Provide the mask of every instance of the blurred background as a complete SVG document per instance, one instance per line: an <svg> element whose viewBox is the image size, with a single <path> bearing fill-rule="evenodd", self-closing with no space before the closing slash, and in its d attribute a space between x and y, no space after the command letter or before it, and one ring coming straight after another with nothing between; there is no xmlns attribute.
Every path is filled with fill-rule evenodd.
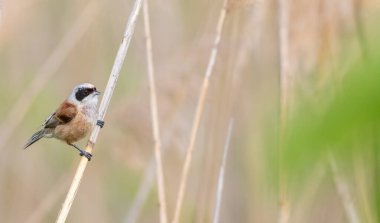
<svg viewBox="0 0 380 223"><path fill-rule="evenodd" d="M380 175L379 130L380 98L378 25L380 2L375 0L330 1L326 0L292 0L281 6L274 0L229 0L227 6L227 12L216 63L211 77L209 90L197 138L180 222L211 222L214 213L216 188L229 119L235 119L227 160L220 216L220 222L277 222L285 201L288 222L380 222ZM94 84L103 92L134 1L95 1L1 0L0 44L0 222L54 222L60 209L80 158L75 150L56 140L42 140L25 150L21 147L78 83L87 82ZM158 222L159 210L153 151L154 145L150 112L143 18L141 14L116 88L94 151L94 158L89 164L66 222ZM155 68L165 181L169 220L173 216L184 158L189 142L196 105L215 36L216 26L223 2L214 0L175 1L159 0L149 2L154 62ZM287 31L287 39L281 41L280 28ZM284 202L280 193L285 186L287 195ZM284 60L287 75L282 77ZM84 146L87 140L82 140L79 145Z"/></svg>

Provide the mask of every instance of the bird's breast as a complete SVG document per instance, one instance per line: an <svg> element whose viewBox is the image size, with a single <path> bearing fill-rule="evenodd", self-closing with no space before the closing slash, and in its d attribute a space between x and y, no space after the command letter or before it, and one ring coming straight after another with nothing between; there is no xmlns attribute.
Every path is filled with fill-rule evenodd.
<svg viewBox="0 0 380 223"><path fill-rule="evenodd" d="M82 107L81 110L82 113L87 120L89 122L93 124L91 125L95 125L97 117L97 105L95 104L89 104L87 105Z"/></svg>
<svg viewBox="0 0 380 223"><path fill-rule="evenodd" d="M84 114L81 110L74 118L74 119L67 123L62 125L58 125L55 129L54 133L54 137L55 137L64 141L70 144L75 142L85 137L93 127L93 123L90 119L87 114Z"/></svg>

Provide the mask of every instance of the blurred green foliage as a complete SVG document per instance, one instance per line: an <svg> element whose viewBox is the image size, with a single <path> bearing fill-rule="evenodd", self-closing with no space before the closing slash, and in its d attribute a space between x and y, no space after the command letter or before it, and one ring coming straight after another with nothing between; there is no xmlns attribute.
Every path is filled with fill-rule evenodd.
<svg viewBox="0 0 380 223"><path fill-rule="evenodd" d="M271 157L280 162L280 172L285 171L289 185L292 189L302 187L305 180L311 173L317 164L326 163L327 157L330 153L339 161L339 165L344 166L343 172L349 172L353 166L355 158L359 156L370 158L366 162L366 171L374 176L373 181L375 210L380 210L380 176L379 172L380 168L379 146L380 106L380 56L373 54L370 58L357 60L345 73L340 83L328 87L338 89L332 97L327 96L328 89L317 94L306 100L296 100L299 102L297 111L291 115L287 124L283 139L279 143L278 153L273 152L276 156ZM276 155L280 154L280 158Z"/></svg>
<svg viewBox="0 0 380 223"><path fill-rule="evenodd" d="M315 104L313 99L305 103L297 112L288 124L288 130L285 136L283 154L288 167L294 170L298 170L299 166L316 160L322 152L329 150L333 150L343 157L349 149L360 149L360 152L364 152L365 147L355 147L349 148L338 145L345 145L346 141L351 141L354 134L363 139L370 140L374 136L371 133L380 120L380 77L378 74L380 64L368 62L363 62L354 66L346 75L342 83L341 89L335 97L326 108L319 104Z"/></svg>

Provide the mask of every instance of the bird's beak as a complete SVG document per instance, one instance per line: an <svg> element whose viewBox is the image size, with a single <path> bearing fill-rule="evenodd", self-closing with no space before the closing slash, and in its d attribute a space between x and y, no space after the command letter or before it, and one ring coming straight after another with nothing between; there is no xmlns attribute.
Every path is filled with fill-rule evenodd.
<svg viewBox="0 0 380 223"><path fill-rule="evenodd" d="M96 90L95 93L95 95L100 95L102 93Z"/></svg>

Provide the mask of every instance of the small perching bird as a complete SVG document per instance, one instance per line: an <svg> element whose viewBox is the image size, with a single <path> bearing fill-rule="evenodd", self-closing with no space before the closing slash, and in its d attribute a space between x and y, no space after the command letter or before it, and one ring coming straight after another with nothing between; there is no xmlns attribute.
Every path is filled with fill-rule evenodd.
<svg viewBox="0 0 380 223"><path fill-rule="evenodd" d="M81 156L85 156L90 162L92 154L81 149L73 143L74 143L83 138L91 131L95 124L96 124L103 128L104 122L97 119L97 108L99 92L94 85L88 83L84 83L75 87L69 97L59 106L57 110L48 117L43 124L41 129L32 135L32 136L25 145L24 148L25 149L42 138L55 138L63 141L77 149L80 153Z"/></svg>

